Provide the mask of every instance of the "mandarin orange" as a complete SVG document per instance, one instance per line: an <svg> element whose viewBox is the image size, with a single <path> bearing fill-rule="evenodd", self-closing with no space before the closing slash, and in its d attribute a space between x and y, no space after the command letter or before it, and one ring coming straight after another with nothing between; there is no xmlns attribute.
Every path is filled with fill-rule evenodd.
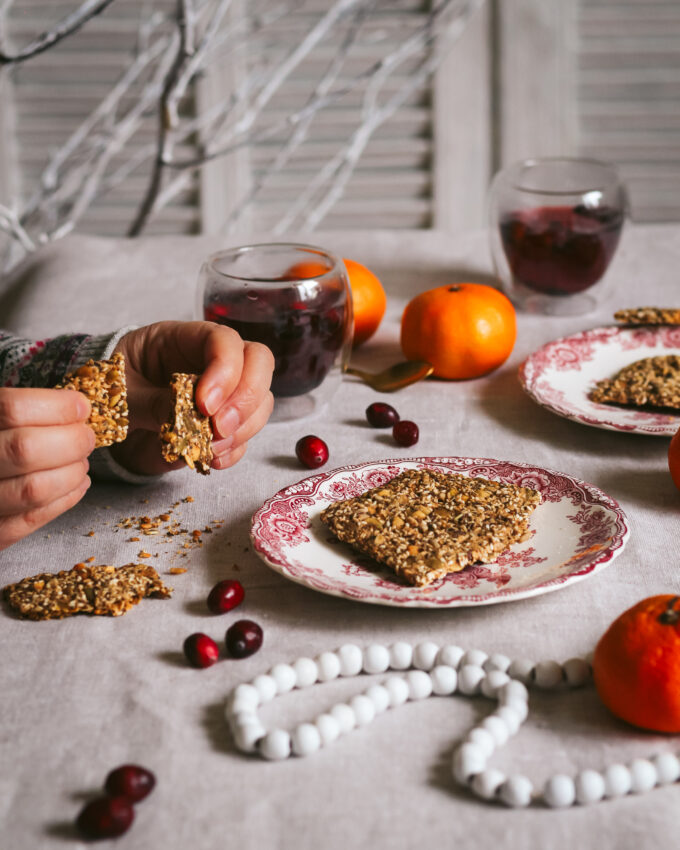
<svg viewBox="0 0 680 850"><path fill-rule="evenodd" d="M371 337L380 325L386 309L386 294L378 277L365 266L358 262L345 258L343 261L347 271L353 300L354 327L353 346L359 346Z"/></svg>
<svg viewBox="0 0 680 850"><path fill-rule="evenodd" d="M593 677L599 696L612 713L632 725L657 732L680 733L680 596L660 595L642 600L619 616L610 626L598 643L593 658Z"/></svg>
<svg viewBox="0 0 680 850"><path fill-rule="evenodd" d="M401 349L408 359L428 361L434 365L434 376L447 379L466 379L481 376L500 366L511 353L516 337L516 319L514 307L506 296L492 287L476 283L463 282L437 287L419 294L408 303L402 316L401 327Z"/></svg>

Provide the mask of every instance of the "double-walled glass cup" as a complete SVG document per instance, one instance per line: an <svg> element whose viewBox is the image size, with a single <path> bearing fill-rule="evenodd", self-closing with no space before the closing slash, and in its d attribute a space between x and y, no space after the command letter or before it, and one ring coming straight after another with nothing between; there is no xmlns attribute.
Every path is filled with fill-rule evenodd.
<svg viewBox="0 0 680 850"><path fill-rule="evenodd" d="M275 397L273 419L279 421L300 418L320 411L328 402L339 385L350 354L353 327L351 291L345 268L341 260L322 248L302 244L270 243L236 247L219 252L207 258L200 271L198 292L199 314L205 319L232 327L245 340L263 343L271 349L276 360L271 389Z"/></svg>
<svg viewBox="0 0 680 850"><path fill-rule="evenodd" d="M498 172L491 184L489 202L491 246L494 263L505 292L518 307L528 312L559 315L576 315L588 312L595 307L597 292L618 245L627 211L626 191L613 165L593 159L545 158L519 162Z"/></svg>

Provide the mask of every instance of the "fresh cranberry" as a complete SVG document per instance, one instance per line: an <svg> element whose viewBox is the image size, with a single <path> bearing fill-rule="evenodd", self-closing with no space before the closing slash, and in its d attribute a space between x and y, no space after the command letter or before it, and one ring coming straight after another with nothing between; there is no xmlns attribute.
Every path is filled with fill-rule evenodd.
<svg viewBox="0 0 680 850"><path fill-rule="evenodd" d="M318 437L313 435L308 435L303 437L296 443L295 450L297 456L302 464L311 469L317 468L325 464L329 456L329 451L325 442Z"/></svg>
<svg viewBox="0 0 680 850"><path fill-rule="evenodd" d="M254 653L261 647L263 640L263 633L261 627L253 621L244 619L237 621L227 630L225 638L227 650L231 656L238 658L246 657Z"/></svg>
<svg viewBox="0 0 680 850"><path fill-rule="evenodd" d="M214 640L208 636L202 633L195 633L186 638L183 647L185 656L191 665L197 668L205 668L211 666L218 660L219 652L218 646Z"/></svg>
<svg viewBox="0 0 680 850"><path fill-rule="evenodd" d="M394 425L393 430L393 436L398 445L405 447L411 446L418 442L419 436L419 430L417 425L413 422L409 420L401 420Z"/></svg>
<svg viewBox="0 0 680 850"><path fill-rule="evenodd" d="M141 766L128 764L120 766L109 773L105 782L105 791L113 797L123 796L135 804L145 798L154 788L156 781L153 773Z"/></svg>
<svg viewBox="0 0 680 850"><path fill-rule="evenodd" d="M93 800L82 809L76 821L76 826L85 837L93 839L115 838L126 832L134 820L134 811L131 801L123 796L107 796Z"/></svg>
<svg viewBox="0 0 680 850"><path fill-rule="evenodd" d="M227 579L220 582L213 587L208 596L207 601L207 605L211 612L218 614L225 613L240 605L244 598L244 589L241 583L236 580Z"/></svg>
<svg viewBox="0 0 680 850"><path fill-rule="evenodd" d="M375 402L366 409L366 416L370 425L375 428L386 428L394 425L400 418L399 414L391 405L381 402Z"/></svg>

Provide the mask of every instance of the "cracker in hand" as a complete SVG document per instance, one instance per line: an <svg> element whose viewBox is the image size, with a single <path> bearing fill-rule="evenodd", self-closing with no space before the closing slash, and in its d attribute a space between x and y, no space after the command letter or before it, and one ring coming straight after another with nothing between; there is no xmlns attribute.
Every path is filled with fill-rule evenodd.
<svg viewBox="0 0 680 850"><path fill-rule="evenodd" d="M75 390L85 395L91 403L91 412L87 423L93 430L96 437L95 448L109 446L116 442L122 442L127 436L128 422L127 391L125 377L125 361L122 354L116 352L110 360L95 361L91 359L72 373L68 373L56 388Z"/></svg>
<svg viewBox="0 0 680 850"><path fill-rule="evenodd" d="M624 325L680 325L680 309L668 308L646 307L632 308L619 310L614 315L614 319Z"/></svg>
<svg viewBox="0 0 680 850"><path fill-rule="evenodd" d="M211 461L213 457L211 445L213 437L209 418L198 411L195 404L195 386L198 379L197 375L181 373L173 373L171 387L174 398L173 420L163 425L160 432L160 438L163 442L162 455L169 464L183 458L189 467L203 474L209 474Z"/></svg>

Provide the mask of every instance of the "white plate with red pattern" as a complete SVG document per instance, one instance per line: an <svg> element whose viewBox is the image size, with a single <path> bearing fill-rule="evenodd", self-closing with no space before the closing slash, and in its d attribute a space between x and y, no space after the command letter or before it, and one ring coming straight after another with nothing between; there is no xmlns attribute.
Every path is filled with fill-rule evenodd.
<svg viewBox="0 0 680 850"><path fill-rule="evenodd" d="M282 490L265 502L252 518L251 539L256 552L272 569L289 579L317 591L362 602L405 607L444 608L481 605L521 599L559 589L600 571L622 552L629 534L626 517L616 501L594 486L564 474L532 465L484 458L432 457L368 462L316 474ZM529 540L511 547L493 563L472 565L420 589L404 583L390 570L339 542L320 521L321 510L333 501L350 498L385 483L405 469L427 468L535 488L542 494L542 502L531 515Z"/></svg>
<svg viewBox="0 0 680 850"><path fill-rule="evenodd" d="M669 354L680 354L680 326L615 327L609 326L586 331L548 343L529 356L520 368L519 375L522 386L535 402L556 414L590 426L628 433L671 437L680 427L680 416L665 412L657 412L597 403L590 400L589 394L599 380L611 377L622 368L640 359Z"/></svg>

